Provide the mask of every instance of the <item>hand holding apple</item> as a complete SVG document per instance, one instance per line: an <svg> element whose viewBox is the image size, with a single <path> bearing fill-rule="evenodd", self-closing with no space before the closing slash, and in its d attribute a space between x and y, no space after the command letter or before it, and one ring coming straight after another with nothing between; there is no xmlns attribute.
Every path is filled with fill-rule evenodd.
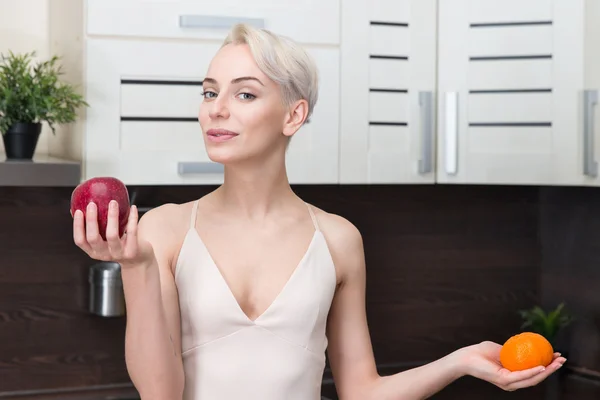
<svg viewBox="0 0 600 400"><path fill-rule="evenodd" d="M118 225L119 229L119 237L122 237L126 227L130 211L129 196L126 186L118 179L111 177L98 177L87 180L76 187L72 193L71 198L71 215L74 216L76 210L81 210L86 215L88 205L94 202L97 212L97 220L99 232L103 240L106 240L106 232L108 220L109 202L114 199L117 202L119 211Z"/></svg>
<svg viewBox="0 0 600 400"><path fill-rule="evenodd" d="M98 260L119 262L122 267L150 262L154 256L154 252L150 243L143 240L138 240L137 232L138 226L138 212L135 206L130 206L128 193L125 185L116 178L103 177L101 178L93 178L79 185L73 192L71 198L71 213L73 217L73 230L74 242L91 257Z"/></svg>

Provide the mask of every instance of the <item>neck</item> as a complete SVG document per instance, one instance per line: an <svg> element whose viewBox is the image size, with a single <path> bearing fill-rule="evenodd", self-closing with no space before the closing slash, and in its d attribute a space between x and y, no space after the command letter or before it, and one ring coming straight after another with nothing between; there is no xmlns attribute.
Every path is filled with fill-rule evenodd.
<svg viewBox="0 0 600 400"><path fill-rule="evenodd" d="M276 212L291 200L298 199L290 186L286 171L284 154L265 161L264 159L259 162L251 161L233 165L225 165L224 183L215 192L215 198L221 208L232 214L236 214L242 218L255 219L262 219L268 215Z"/></svg>

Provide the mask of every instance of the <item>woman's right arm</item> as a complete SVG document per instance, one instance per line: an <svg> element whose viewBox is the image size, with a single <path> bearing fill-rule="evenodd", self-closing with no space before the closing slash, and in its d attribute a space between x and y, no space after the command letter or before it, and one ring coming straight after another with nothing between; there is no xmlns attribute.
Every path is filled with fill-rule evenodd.
<svg viewBox="0 0 600 400"><path fill-rule="evenodd" d="M170 220L164 216L167 205L147 212L138 224L137 208L132 207L125 235L119 239L117 225L118 209L110 209L105 242L99 237L94 206L86 211L85 229L82 215L78 212L74 217L74 236L76 244L89 254L93 259L119 261L124 288L126 308L125 358L128 372L142 400L182 400L184 384L184 376L181 353L180 317L177 291L171 267L174 236L165 222Z"/></svg>
<svg viewBox="0 0 600 400"><path fill-rule="evenodd" d="M127 323L125 343L125 354L128 371L132 380L143 400L164 399L182 400L184 384L184 375L181 354L180 315L177 290L171 267L171 252L173 248L169 245L175 235L166 236L169 231L164 222L168 218L160 218L161 207L150 211L144 215L139 224L138 235L139 240L151 243L155 255L148 264L144 263L123 268L122 274L127 312Z"/></svg>

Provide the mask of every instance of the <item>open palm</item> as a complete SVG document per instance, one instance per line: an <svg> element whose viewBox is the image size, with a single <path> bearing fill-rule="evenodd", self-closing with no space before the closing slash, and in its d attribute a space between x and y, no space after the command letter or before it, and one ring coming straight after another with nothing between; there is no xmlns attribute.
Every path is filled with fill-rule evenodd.
<svg viewBox="0 0 600 400"><path fill-rule="evenodd" d="M510 391L537 385L561 367L566 360L560 353L554 353L554 358L551 364L545 368L541 367L536 367L521 371L512 372L503 367L500 361L500 351L502 346L494 342L486 341L467 348L467 364L469 367L469 374L475 377L489 382L505 390Z"/></svg>

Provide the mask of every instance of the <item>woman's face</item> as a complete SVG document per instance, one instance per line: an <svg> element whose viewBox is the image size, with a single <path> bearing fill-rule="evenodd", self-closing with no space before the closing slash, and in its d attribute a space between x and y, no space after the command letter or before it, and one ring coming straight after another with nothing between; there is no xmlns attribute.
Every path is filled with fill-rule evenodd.
<svg viewBox="0 0 600 400"><path fill-rule="evenodd" d="M291 107L286 107L283 103L279 85L267 77L257 66L247 45L229 44L221 49L215 56L210 65L203 83L204 98L199 110L199 119L208 155L211 160L225 164L229 164L268 156L279 150L284 151L289 137L299 129L304 118L301 111L307 109L303 101Z"/></svg>

